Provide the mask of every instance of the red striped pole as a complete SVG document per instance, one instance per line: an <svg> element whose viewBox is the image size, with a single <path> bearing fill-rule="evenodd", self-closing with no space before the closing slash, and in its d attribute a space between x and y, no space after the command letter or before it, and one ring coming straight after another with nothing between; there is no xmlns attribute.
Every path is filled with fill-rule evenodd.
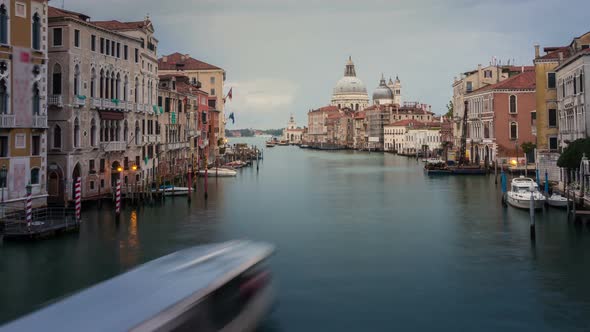
<svg viewBox="0 0 590 332"><path fill-rule="evenodd" d="M120 214L121 200L121 180L119 179L117 179L116 184L116 203L115 207L116 211L115 211L117 216L121 215Z"/></svg>
<svg viewBox="0 0 590 332"><path fill-rule="evenodd" d="M30 184L26 186L26 220L27 226L31 226L32 220L32 189Z"/></svg>
<svg viewBox="0 0 590 332"><path fill-rule="evenodd" d="M75 188L75 205L76 221L80 223L81 215L81 177L77 177L76 179Z"/></svg>

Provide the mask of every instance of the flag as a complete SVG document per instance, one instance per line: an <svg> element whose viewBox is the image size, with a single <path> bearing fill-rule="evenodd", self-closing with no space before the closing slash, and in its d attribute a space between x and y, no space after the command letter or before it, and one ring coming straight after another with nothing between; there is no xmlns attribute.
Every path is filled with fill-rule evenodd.
<svg viewBox="0 0 590 332"><path fill-rule="evenodd" d="M228 92L227 96L231 101L233 96L232 92L233 88L234 87L230 88L229 92Z"/></svg>
<svg viewBox="0 0 590 332"><path fill-rule="evenodd" d="M231 114L230 112L229 119L233 120L232 121L232 124L235 124L235 119L233 111Z"/></svg>

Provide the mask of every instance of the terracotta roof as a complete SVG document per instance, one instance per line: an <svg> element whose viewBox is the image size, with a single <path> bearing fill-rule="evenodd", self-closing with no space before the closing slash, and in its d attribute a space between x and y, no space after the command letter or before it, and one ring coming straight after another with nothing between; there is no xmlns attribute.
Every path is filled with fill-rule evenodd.
<svg viewBox="0 0 590 332"><path fill-rule="evenodd" d="M67 17L79 19L85 21L90 17L86 15L81 13L65 10L50 6L48 8L48 17L51 18Z"/></svg>
<svg viewBox="0 0 590 332"><path fill-rule="evenodd" d="M559 59L559 53L561 52L564 59L568 57L570 53L569 47L547 47L549 48L544 48L544 51L548 53L535 59L536 60L555 60Z"/></svg>
<svg viewBox="0 0 590 332"><path fill-rule="evenodd" d="M147 24L147 21L124 22L122 22L115 20L108 21L96 21L90 22L97 26L101 27L105 29L117 31L128 30L132 30L144 28Z"/></svg>
<svg viewBox="0 0 590 332"><path fill-rule="evenodd" d="M330 114L326 117L329 119L336 119L341 117L343 116L339 113L334 113L330 112Z"/></svg>
<svg viewBox="0 0 590 332"><path fill-rule="evenodd" d="M358 112L354 114L354 118L357 119L364 119L366 115L367 114L363 111L359 112Z"/></svg>
<svg viewBox="0 0 590 332"><path fill-rule="evenodd" d="M498 83L487 86L474 91L467 96L472 95L477 93L494 90L532 90L536 88L536 83L535 70L531 71L526 71L520 74L514 76Z"/></svg>
<svg viewBox="0 0 590 332"><path fill-rule="evenodd" d="M201 61L177 52L175 53L161 57L158 61L158 66L159 70L179 70L177 69L186 70L209 70L211 69L220 70L221 68Z"/></svg>
<svg viewBox="0 0 590 332"><path fill-rule="evenodd" d="M321 107L315 110L312 110L312 112L337 112L339 107L330 105L331 106L327 106Z"/></svg>
<svg viewBox="0 0 590 332"><path fill-rule="evenodd" d="M407 119L405 120L401 120L389 125L390 126L413 126L411 127L423 126L424 124L425 123L415 120L411 119Z"/></svg>

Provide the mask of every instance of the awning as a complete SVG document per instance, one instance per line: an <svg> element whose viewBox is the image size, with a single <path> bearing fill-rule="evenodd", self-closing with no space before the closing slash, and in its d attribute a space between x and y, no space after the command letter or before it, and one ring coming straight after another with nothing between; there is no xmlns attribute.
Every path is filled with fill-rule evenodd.
<svg viewBox="0 0 590 332"><path fill-rule="evenodd" d="M101 111L99 112L101 120L123 120L124 118L124 113L120 112L108 111Z"/></svg>

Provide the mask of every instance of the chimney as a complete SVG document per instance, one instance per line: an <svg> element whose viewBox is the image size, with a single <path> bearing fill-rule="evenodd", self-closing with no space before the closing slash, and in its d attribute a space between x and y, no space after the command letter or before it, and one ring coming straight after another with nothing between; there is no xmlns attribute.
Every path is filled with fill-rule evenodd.
<svg viewBox="0 0 590 332"><path fill-rule="evenodd" d="M535 44L534 46L535 50L535 58L539 58L540 56L540 46L539 44Z"/></svg>
<svg viewBox="0 0 590 332"><path fill-rule="evenodd" d="M168 57L166 56L164 56L162 60L164 63L167 63Z"/></svg>
<svg viewBox="0 0 590 332"><path fill-rule="evenodd" d="M559 58L559 62L560 64L563 60L563 52L560 51L558 54Z"/></svg>
<svg viewBox="0 0 590 332"><path fill-rule="evenodd" d="M478 64L478 71L481 71L482 67L482 65L480 64Z"/></svg>
<svg viewBox="0 0 590 332"><path fill-rule="evenodd" d="M524 66L525 65L521 66L521 73L524 73Z"/></svg>

